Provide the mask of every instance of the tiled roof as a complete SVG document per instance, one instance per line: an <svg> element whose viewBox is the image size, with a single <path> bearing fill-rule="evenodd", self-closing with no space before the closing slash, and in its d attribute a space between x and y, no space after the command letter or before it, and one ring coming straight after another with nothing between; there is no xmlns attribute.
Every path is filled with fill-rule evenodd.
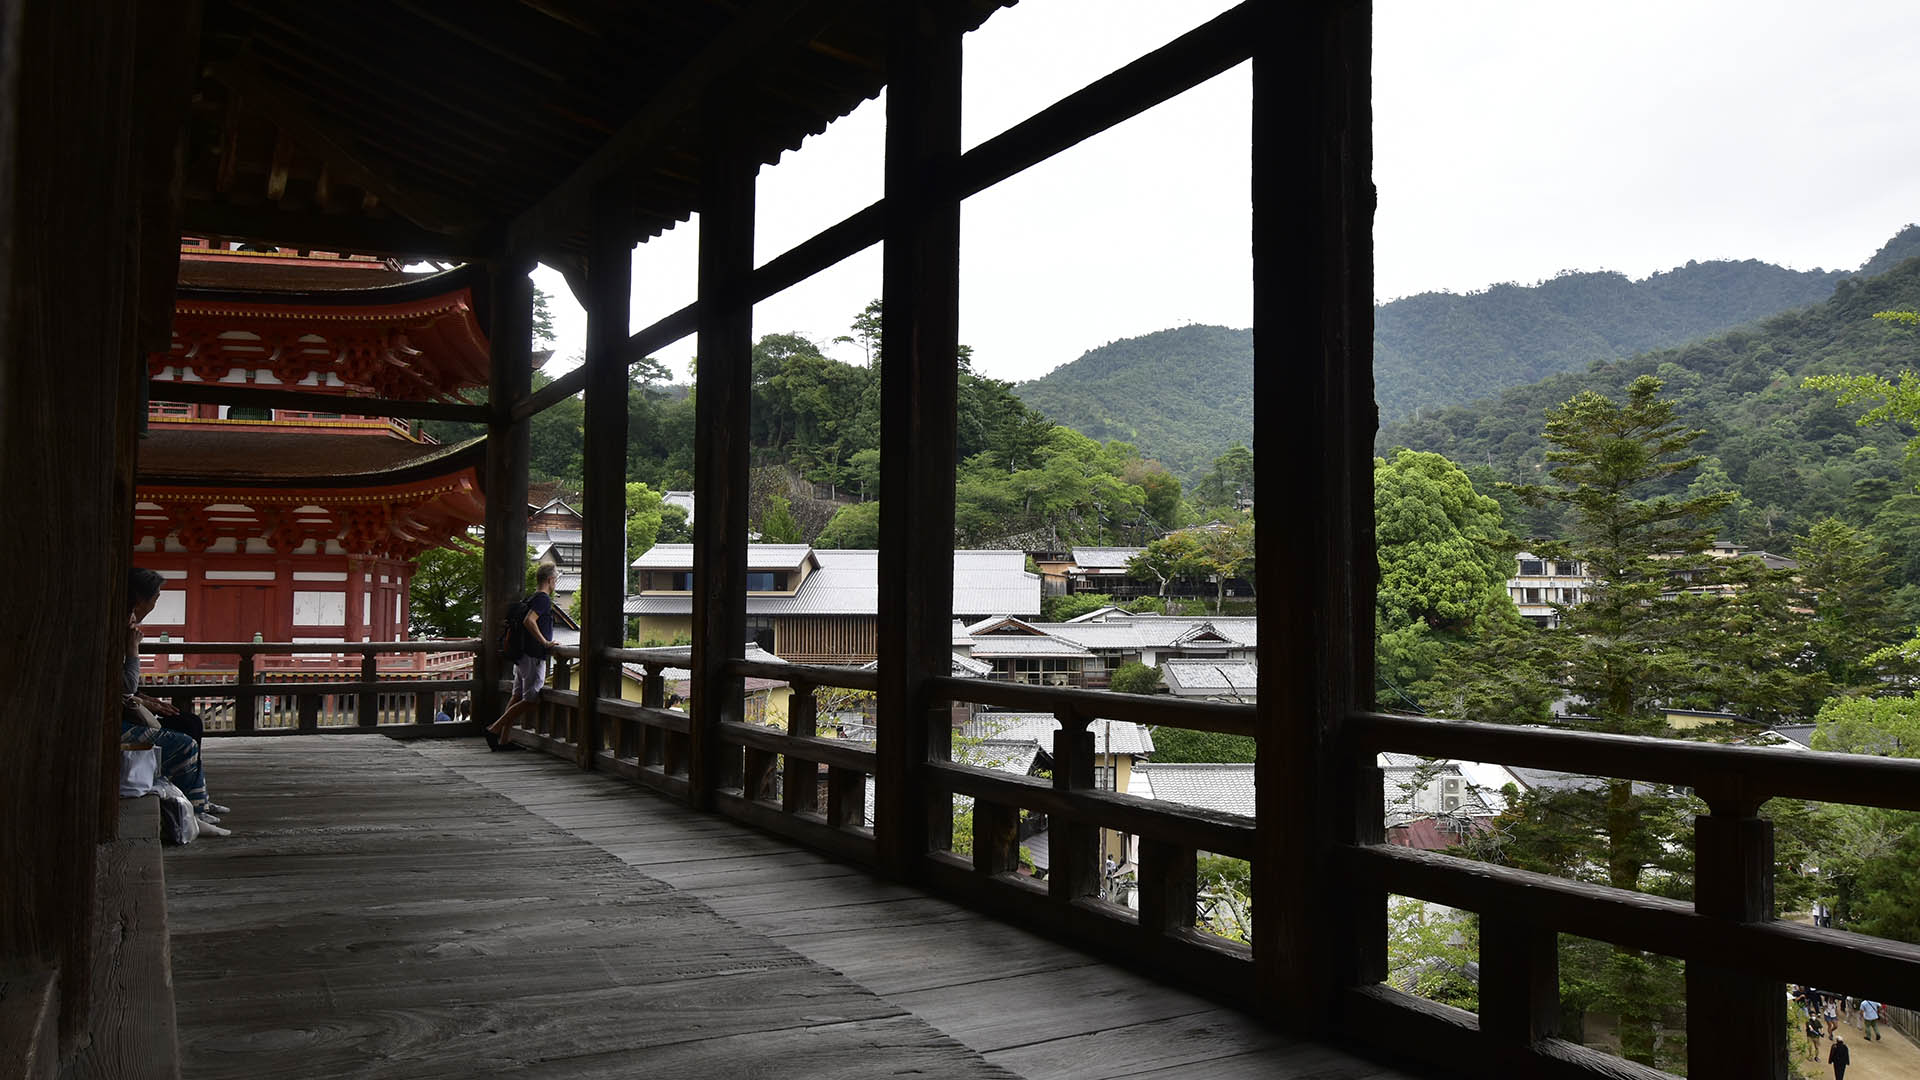
<svg viewBox="0 0 1920 1080"><path fill-rule="evenodd" d="M1176 696L1201 696L1243 694L1249 695L1258 692L1258 663L1252 660L1168 659L1161 663L1163 679L1169 690Z"/></svg>
<svg viewBox="0 0 1920 1080"><path fill-rule="evenodd" d="M1135 786L1131 793L1164 801L1250 817L1254 816L1254 764L1170 764L1148 763L1134 767ZM1143 779L1147 782L1144 788L1137 783Z"/></svg>
<svg viewBox="0 0 1920 1080"><path fill-rule="evenodd" d="M989 635L973 638L972 655L977 658L1022 657L1048 657L1089 658L1093 655L1088 650L1073 642L1050 635L1031 636Z"/></svg>
<svg viewBox="0 0 1920 1080"><path fill-rule="evenodd" d="M1128 562L1145 551L1143 547L1076 547L1071 550L1073 559L1078 568L1084 571L1106 570L1123 573Z"/></svg>
<svg viewBox="0 0 1920 1080"><path fill-rule="evenodd" d="M478 464L484 438L452 445L424 444L386 435L342 434L309 430L274 430L266 423L232 423L218 430L154 422L138 448L137 481L143 485L227 484L264 486L294 484L325 488L406 482L416 478L449 474Z"/></svg>
<svg viewBox="0 0 1920 1080"><path fill-rule="evenodd" d="M963 729L963 735L975 739L1032 741L1051 754L1054 733L1060 729L1059 719L1051 713L992 712L977 714ZM1096 754L1135 755L1151 754L1154 750L1151 735L1143 726L1131 722L1096 719L1088 725L1094 736Z"/></svg>
<svg viewBox="0 0 1920 1080"><path fill-rule="evenodd" d="M747 544L747 565L749 569L787 569L799 566L812 549L806 544L751 544ZM637 569L692 569L694 562L692 544L688 543L657 544L632 562L631 567Z"/></svg>
<svg viewBox="0 0 1920 1080"><path fill-rule="evenodd" d="M748 595L745 611L752 615L874 615L878 607L878 552L866 549L820 549L812 552L819 565L801 584L795 596ZM1038 615L1040 603L1039 578L1024 570L1024 555L1017 551L955 551L953 612L969 616L993 612L1027 616ZM626 614L690 614L690 594L629 596L625 606ZM659 545L633 564L640 568L682 568L691 565L690 545ZM793 566L808 549L805 545L750 545L750 549L765 547L798 551ZM672 553L650 562L662 548L687 550L687 555ZM749 566L774 565L758 555L749 555Z"/></svg>

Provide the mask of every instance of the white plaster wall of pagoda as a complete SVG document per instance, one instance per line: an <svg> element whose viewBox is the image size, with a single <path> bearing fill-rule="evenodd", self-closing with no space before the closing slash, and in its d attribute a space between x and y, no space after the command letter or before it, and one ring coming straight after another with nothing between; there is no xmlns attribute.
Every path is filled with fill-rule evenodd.
<svg viewBox="0 0 1920 1080"><path fill-rule="evenodd" d="M163 590L147 620L156 624L172 626L186 624L187 593L180 590Z"/></svg>
<svg viewBox="0 0 1920 1080"><path fill-rule="evenodd" d="M211 581L225 580L230 581L276 581L275 571L232 570L209 570L204 573L204 579Z"/></svg>
<svg viewBox="0 0 1920 1080"><path fill-rule="evenodd" d="M293 592L292 623L296 626L343 626L346 619L346 601L344 593L335 591L315 591L297 590Z"/></svg>
<svg viewBox="0 0 1920 1080"><path fill-rule="evenodd" d="M310 581L343 582L347 580L348 576L345 572L329 571L294 571L291 578L296 581Z"/></svg>

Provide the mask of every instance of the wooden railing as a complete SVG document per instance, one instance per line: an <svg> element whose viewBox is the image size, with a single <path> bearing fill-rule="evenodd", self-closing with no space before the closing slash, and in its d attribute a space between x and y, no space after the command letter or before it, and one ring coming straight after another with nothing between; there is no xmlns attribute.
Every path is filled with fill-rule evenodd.
<svg viewBox="0 0 1920 1080"><path fill-rule="evenodd" d="M1196 861L1201 853L1255 859L1255 825L1253 819L1098 789L1092 721L1110 719L1248 736L1254 732L1253 707L965 679L935 679L930 692L945 701L1051 713L1061 722L1050 750L1054 765L1051 779L1015 775L952 761L953 711L942 703L927 715L936 756L922 801L940 850L928 855L927 883L937 890L1029 925L1038 925L1129 963L1158 965L1229 994L1253 992L1250 948L1197 930L1201 903ZM730 674L783 681L792 688L785 730L727 719L717 722L725 760L712 770L721 780L714 807L725 815L850 861L869 865L878 861L866 803L868 781L879 768L874 748L856 741L818 736L820 689L878 690L878 674L868 670L735 660L726 667ZM593 764L679 798L687 798L692 715L663 707L663 668L691 666L690 648L609 650L608 658L645 667L642 703L600 698L600 731ZM578 650L561 646L540 706L516 734L519 742L578 759L580 696L570 683ZM1138 910L1102 899L1101 830L1139 836ZM1048 818L1049 870L1043 882L1020 872L1018 836L1022 811ZM971 857L953 854L953 797L973 799Z"/></svg>
<svg viewBox="0 0 1920 1080"><path fill-rule="evenodd" d="M872 672L846 668L736 661L728 669L736 675L781 680L791 688L786 731L729 719L718 724L726 760L717 765L716 809L727 815L865 865L875 862L872 831L866 822L866 783L876 770L874 749L856 742L818 737L818 691L822 686L875 691L878 677ZM664 669L691 666L689 647L609 650L608 659L643 668L641 702L605 697L598 700L599 730L591 755L595 766L678 798L687 798L692 717L686 712L665 707ZM567 756L580 756L580 693L572 686L578 648L558 646L550 685L530 721L522 726L518 741ZM819 775L824 767L825 799L821 798Z"/></svg>
<svg viewBox="0 0 1920 1080"><path fill-rule="evenodd" d="M1384 780L1375 755L1384 750L1690 787L1710 809L1696 820L1692 903L1382 843L1378 815L1356 814L1363 833L1340 851L1339 870L1357 883L1349 932L1372 977L1348 988L1352 1033L1392 1028L1429 1043L1438 1053L1535 1071L1577 1062L1595 1068L1594 1052L1560 1039L1557 935L1565 932L1687 961L1688 1056L1694 1062L1745 1063L1743 1075L1772 1076L1786 1057L1785 981L1908 1002L1920 984L1920 946L1778 920L1773 909L1773 825L1758 813L1763 802L1775 797L1920 811L1920 761L1825 753L1811 754L1650 738L1451 722L1381 714L1356 714L1345 725L1360 798L1380 805ZM1476 1017L1373 984L1384 973L1386 896L1407 895L1480 915L1480 1012ZM1633 1067L1608 1058L1606 1075L1635 1075Z"/></svg>
<svg viewBox="0 0 1920 1080"><path fill-rule="evenodd" d="M1230 996L1253 992L1252 956L1248 946L1201 932L1197 856L1206 853L1253 861L1257 855L1254 819L1101 789L1095 783L1096 742L1091 722L1102 719L1240 735L1254 733L1254 709L1246 706L952 678L932 679L930 693L943 699L1029 712L1052 712L1060 726L1054 734L1052 778L1013 775L953 761L943 715L932 716L935 761L929 767L937 788L927 794L929 812L937 815L955 793L974 799L971 862L938 851L929 857L927 879L935 888L1019 922L1039 926L1129 963L1143 964ZM1100 838L1103 828L1139 837L1138 910L1104 901ZM1048 816L1050 868L1044 886L1018 873L1017 832L1020 810Z"/></svg>
<svg viewBox="0 0 1920 1080"><path fill-rule="evenodd" d="M178 709L201 714L208 736L369 732L406 735L459 735L476 731L474 723L436 724L435 718L441 694L473 695L478 685L475 676L395 679L393 671L381 671L378 658L386 654L423 654L429 657L464 654L470 657L482 643L472 640L341 643L189 642L148 640L140 645L143 655L234 656L234 674L173 671L168 681L143 685L143 692L168 700ZM267 668L258 663L258 658L313 655L360 657L357 678L330 680L311 670ZM174 681L185 675L200 681Z"/></svg>

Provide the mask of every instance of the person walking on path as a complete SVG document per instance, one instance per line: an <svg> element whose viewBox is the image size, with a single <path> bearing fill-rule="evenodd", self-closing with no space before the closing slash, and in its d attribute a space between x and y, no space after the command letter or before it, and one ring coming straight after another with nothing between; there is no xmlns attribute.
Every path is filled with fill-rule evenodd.
<svg viewBox="0 0 1920 1080"><path fill-rule="evenodd" d="M1828 1062L1833 1066L1836 1080L1844 1080L1844 1076L1850 1061L1850 1052L1842 1036L1835 1035L1833 1043L1828 1056Z"/></svg>
<svg viewBox="0 0 1920 1080"><path fill-rule="evenodd" d="M1871 999L1861 999L1860 1004L1860 1011L1864 1028L1864 1038L1870 1040L1877 1040L1881 1038L1878 1032L1878 1022L1883 1005L1875 1000Z"/></svg>
<svg viewBox="0 0 1920 1080"><path fill-rule="evenodd" d="M1824 1031L1823 1026L1813 1007L1809 1005L1806 1011L1805 1033L1809 1041L1809 1055L1808 1060L1818 1063L1820 1059L1819 1045Z"/></svg>
<svg viewBox="0 0 1920 1080"><path fill-rule="evenodd" d="M1834 995L1827 995L1824 1000L1824 1014L1828 1038L1838 1038L1839 1016L1839 998Z"/></svg>
<svg viewBox="0 0 1920 1080"><path fill-rule="evenodd" d="M536 570L536 591L528 600L521 628L521 653L514 663L513 686L510 704L489 729L502 744L515 719L536 704L544 686L547 662L551 648L555 610L552 597L557 583L557 565L543 561Z"/></svg>

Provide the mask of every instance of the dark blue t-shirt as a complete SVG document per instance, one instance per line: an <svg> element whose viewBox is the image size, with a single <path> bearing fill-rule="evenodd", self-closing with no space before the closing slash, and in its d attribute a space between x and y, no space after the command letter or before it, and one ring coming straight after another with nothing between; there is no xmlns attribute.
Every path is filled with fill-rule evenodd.
<svg viewBox="0 0 1920 1080"><path fill-rule="evenodd" d="M528 600L529 611L535 615L541 638L551 642L553 633L554 613L552 597L544 591L536 591ZM523 652L525 656L537 659L547 659L550 652L530 634L526 634L523 625L522 630Z"/></svg>

